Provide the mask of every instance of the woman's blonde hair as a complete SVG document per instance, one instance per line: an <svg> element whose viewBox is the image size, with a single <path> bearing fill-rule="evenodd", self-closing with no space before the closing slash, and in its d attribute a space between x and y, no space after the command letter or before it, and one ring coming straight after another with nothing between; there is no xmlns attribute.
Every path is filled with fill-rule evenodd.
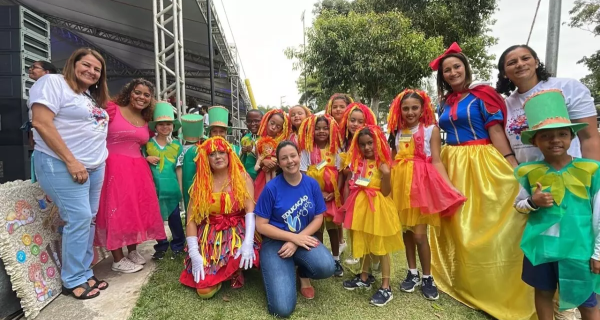
<svg viewBox="0 0 600 320"><path fill-rule="evenodd" d="M98 107L105 108L106 104L109 100L107 81L106 64L101 54L94 50L89 48L79 48L73 52L65 64L65 66L62 73L66 82L73 91L77 93L84 93L79 87L75 71L75 66L76 62L80 61L84 56L91 55L101 63L101 72L97 83L89 87L88 89L92 98L94 98Z"/></svg>

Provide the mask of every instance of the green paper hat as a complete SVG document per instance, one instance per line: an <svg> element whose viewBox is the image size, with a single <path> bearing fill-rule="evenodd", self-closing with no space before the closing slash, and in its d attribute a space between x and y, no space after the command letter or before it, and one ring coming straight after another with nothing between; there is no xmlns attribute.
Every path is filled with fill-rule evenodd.
<svg viewBox="0 0 600 320"><path fill-rule="evenodd" d="M523 144L531 144L531 140L538 131L546 129L569 128L575 133L588 125L584 123L571 123L562 91L555 89L551 89L538 92L528 98L524 104L525 115L529 124L529 130L521 132L521 139Z"/></svg>
<svg viewBox="0 0 600 320"><path fill-rule="evenodd" d="M181 126L180 120L175 119L173 107L170 103L164 101L160 101L156 103L153 117L153 121L149 122L149 129L154 131L157 123L167 121L173 122L173 132L178 131Z"/></svg>
<svg viewBox="0 0 600 320"><path fill-rule="evenodd" d="M209 125L208 127L209 129L214 126L222 127L227 128L228 126L228 121L229 113L227 109L225 107L221 106L213 106L208 109Z"/></svg>
<svg viewBox="0 0 600 320"><path fill-rule="evenodd" d="M195 143L199 141L204 132L204 123L202 115L194 114L186 114L181 117L181 123L183 139L188 142Z"/></svg>

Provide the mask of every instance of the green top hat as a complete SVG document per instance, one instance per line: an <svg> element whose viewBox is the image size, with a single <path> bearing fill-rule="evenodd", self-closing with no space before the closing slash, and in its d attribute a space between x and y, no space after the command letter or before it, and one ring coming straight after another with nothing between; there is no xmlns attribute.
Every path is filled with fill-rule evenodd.
<svg viewBox="0 0 600 320"><path fill-rule="evenodd" d="M156 103L153 117L153 121L149 122L149 129L153 131L155 130L155 127L158 122L162 122L167 121L173 122L173 130L174 132L178 131L181 126L180 120L175 119L173 107L170 103L164 101L160 101Z"/></svg>
<svg viewBox="0 0 600 320"><path fill-rule="evenodd" d="M227 128L228 126L228 121L229 113L227 109L225 107L221 106L213 106L208 109L209 125L209 129L214 126L222 127Z"/></svg>
<svg viewBox="0 0 600 320"><path fill-rule="evenodd" d="M196 114L186 114L181 117L181 126L182 128L183 140L193 143L198 142L203 134L204 130L204 125L203 116Z"/></svg>
<svg viewBox="0 0 600 320"><path fill-rule="evenodd" d="M574 134L588 124L582 123L571 123L562 91L555 89L551 89L538 92L528 98L524 104L524 108L527 120L529 124L529 130L521 132L521 139L523 144L531 144L531 140L538 131L546 129L567 128L571 128Z"/></svg>

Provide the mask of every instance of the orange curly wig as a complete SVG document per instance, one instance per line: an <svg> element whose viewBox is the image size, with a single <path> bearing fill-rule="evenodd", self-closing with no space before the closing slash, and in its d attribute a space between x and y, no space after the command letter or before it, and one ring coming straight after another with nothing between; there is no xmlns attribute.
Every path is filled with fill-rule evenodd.
<svg viewBox="0 0 600 320"><path fill-rule="evenodd" d="M340 131L342 135L343 141L347 142L351 138L350 133L348 128L350 115L356 110L358 110L362 112L364 116L364 125L376 125L376 118L373 112L370 108L363 104L356 102L349 105L345 111L342 120L340 124Z"/></svg>
<svg viewBox="0 0 600 320"><path fill-rule="evenodd" d="M269 119L275 114L281 114L284 120L282 131L274 138L277 143L279 143L284 140L288 139L292 131L290 118L283 110L279 109L272 109L265 114L262 119L257 134L262 137L267 136L267 127Z"/></svg>
<svg viewBox="0 0 600 320"><path fill-rule="evenodd" d="M359 169L358 163L364 159L358 145L359 132L368 131L370 136L374 139L374 143L376 163L378 167L381 163L385 163L391 166L392 161L390 148L386 140L385 135L379 127L375 125L368 125L363 127L354 135L346 158L343 166L344 168L350 166L353 173L357 173Z"/></svg>
<svg viewBox="0 0 600 320"><path fill-rule="evenodd" d="M402 106L401 108L402 101L407 95L414 94L418 95L423 100L422 107L423 110L419 122L425 126L433 125L437 125L434 113L434 107L429 96L424 91L415 89L406 89L397 95L390 106L390 111L388 115L388 132L393 134L400 130L406 128L406 124L402 116Z"/></svg>
<svg viewBox="0 0 600 320"><path fill-rule="evenodd" d="M305 150L312 153L314 146L314 139L316 124L321 117L325 118L329 126L329 152L332 154L336 154L341 146L342 143L339 126L331 115L326 114L322 116L314 115L304 120L300 126L298 144L300 151Z"/></svg>

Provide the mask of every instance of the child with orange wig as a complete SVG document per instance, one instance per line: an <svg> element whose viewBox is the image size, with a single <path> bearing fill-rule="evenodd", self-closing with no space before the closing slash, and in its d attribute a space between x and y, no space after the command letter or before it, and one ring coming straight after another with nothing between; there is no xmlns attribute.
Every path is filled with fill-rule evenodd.
<svg viewBox="0 0 600 320"><path fill-rule="evenodd" d="M223 281L231 280L233 288L243 287L244 281L242 270L258 266L258 252L260 244L259 236L255 232L255 222L252 180L246 172L243 165L229 143L222 137L214 136L197 147L197 156L195 160L197 164L196 174L190 192L190 202L188 208L188 220L186 230L188 256L185 260L185 268L180 275L180 283L196 289L201 298L211 298L221 287Z"/></svg>
<svg viewBox="0 0 600 320"><path fill-rule="evenodd" d="M365 288L370 288L375 279L369 272L372 256L378 256L381 265L382 281L381 288L371 297L371 304L378 306L383 306L393 299L390 283L391 267L390 254L404 248L402 237L402 229L397 210L391 196L391 158L390 149L385 137L380 128L374 125L369 125L360 129L353 137L344 165L349 167L351 171L351 178L349 183L350 195L340 210L345 212L343 219L344 228L350 230L353 256L362 258L362 273L356 276L351 280L344 281L343 288L350 290ZM335 221L339 222L341 215Z"/></svg>
<svg viewBox="0 0 600 320"><path fill-rule="evenodd" d="M324 199L326 204L327 210L324 214L324 219L322 228L314 235L323 243L323 233L326 229L330 239L331 249L336 266L335 267L334 275L338 277L343 276L343 269L339 259L340 252L339 244L338 231L339 227L333 222L333 218L337 213L338 208L341 207L341 196L339 188L340 184L338 180L342 178L339 172L341 165L339 156L341 143L339 128L335 120L327 114L321 116L314 115L301 122L299 140L298 146L301 151L300 158L300 170L316 180L319 184Z"/></svg>
<svg viewBox="0 0 600 320"><path fill-rule="evenodd" d="M261 120L258 132L259 138L256 143L257 145L262 144L261 140L273 139L276 146L282 141L288 139L292 129L289 117L282 109L272 109L265 114ZM258 166L263 169L258 171L258 173L254 183L254 200L257 201L259 196L267 182L267 173L275 173L277 168L277 163L269 157L267 157L257 162Z"/></svg>
<svg viewBox="0 0 600 320"><path fill-rule="evenodd" d="M359 128L365 125L376 125L376 118L372 110L365 105L353 102L348 105L338 123L340 127L340 133L342 140L342 149L344 152L340 154L343 163L353 137ZM340 181L340 189L343 193L342 195L345 200L348 196L348 184L350 177L350 172L346 167L342 172L343 177ZM339 99L335 94L332 98L333 107L332 111L334 115L336 111L335 107ZM354 264L358 263L358 260L351 257L344 261L348 264ZM346 244L342 244L341 251L343 251ZM377 261L371 261L376 265L377 265Z"/></svg>
<svg viewBox="0 0 600 320"><path fill-rule="evenodd" d="M405 89L393 100L388 117L389 140L395 160L392 169L392 197L398 210L401 222L405 229L403 236L409 270L405 279L400 285L400 289L405 292L414 292L415 288L420 285L423 296L429 300L437 300L439 295L431 274L431 252L427 237L427 226L440 227L440 217L451 216L467 199L454 188L441 161L441 138L434 114L434 108L428 95L422 90ZM422 280L416 266L416 254L418 250L423 272Z"/></svg>

